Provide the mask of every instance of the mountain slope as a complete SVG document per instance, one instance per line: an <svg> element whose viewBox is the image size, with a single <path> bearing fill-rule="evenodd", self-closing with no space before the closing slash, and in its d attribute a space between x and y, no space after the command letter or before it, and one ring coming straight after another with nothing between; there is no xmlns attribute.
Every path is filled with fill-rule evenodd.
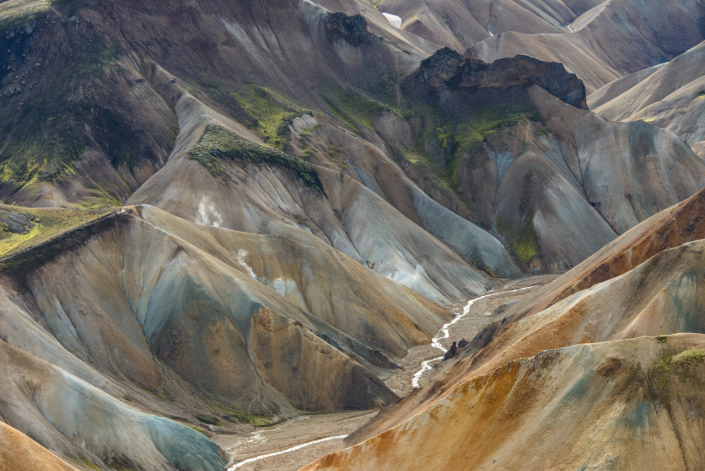
<svg viewBox="0 0 705 471"><path fill-rule="evenodd" d="M642 120L675 133L691 144L701 142L705 136L705 125L702 119L703 96L705 96L705 70L702 65L705 52L705 43L701 43L669 62L652 75L596 108L595 112L610 120L633 121Z"/></svg>
<svg viewBox="0 0 705 471"><path fill-rule="evenodd" d="M651 336L627 341L573 346L562 349L544 351L532 358L512 361L488 374L466 382L436 404L408 421L361 444L322 458L302 470L441 469L447 467L468 470L497 466L502 469L592 468L633 469L693 469L702 461L702 453L697 444L703 431L703 422L698 416L703 404L702 392L704 347L702 335L684 334L669 337L665 346Z"/></svg>
<svg viewBox="0 0 705 471"><path fill-rule="evenodd" d="M702 188L705 176L703 163L684 142L670 134L643 123L611 123L586 110L584 87L558 64L546 64L524 56L496 61L491 66L443 48L422 63L418 71L405 81L404 90L412 108L417 107L425 112L419 123L423 130L416 148L438 150L426 158L452 181L479 223L501 236L520 262L544 273L562 271L576 265L620 234L652 215L678 202ZM542 77L538 83L532 83L533 77Z"/></svg>
<svg viewBox="0 0 705 471"><path fill-rule="evenodd" d="M76 468L63 461L39 445L33 440L4 423L0 422L0 465L5 469L11 469L19 471L28 471L38 469L43 469L49 471L76 471Z"/></svg>
<svg viewBox="0 0 705 471"><path fill-rule="evenodd" d="M702 18L705 11L700 3L686 0L677 0L672 2L617 0L610 0L596 6L573 21L566 32L558 34L523 34L519 32L508 32L488 39L471 47L467 54L485 61L490 61L519 54L527 54L543 60L560 62L584 81L589 93L619 78L670 60L703 40Z"/></svg>
<svg viewBox="0 0 705 471"><path fill-rule="evenodd" d="M633 337L627 327L645 311L656 315L640 329L633 331L633 335L657 335L682 332L703 332L697 321L700 312L697 306L700 295L696 285L689 282L691 274L702 270L703 262L699 255L703 228L700 216L704 195L702 191L686 201L654 216L621 236L584 262L507 309L503 320L494 322L476 336L455 360L442 364L432 382L380 413L375 419L348 438L349 443L357 443L398 425L426 409L466 380L489 372L510 360L534 355L545 349L565 347L575 343L618 340Z"/></svg>

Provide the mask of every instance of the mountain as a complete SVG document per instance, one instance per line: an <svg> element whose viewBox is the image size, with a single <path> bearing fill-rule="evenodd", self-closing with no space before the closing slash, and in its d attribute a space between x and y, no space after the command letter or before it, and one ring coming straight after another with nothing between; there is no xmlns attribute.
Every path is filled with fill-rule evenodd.
<svg viewBox="0 0 705 471"><path fill-rule="evenodd" d="M492 37L469 47L468 54L486 61L490 61L519 54L527 54L543 60L561 62L584 81L589 94L616 79L668 61L703 41L705 32L702 19L705 11L700 3L686 0L677 0L672 2L619 0L610 0L598 4L575 19L559 34L526 34L512 31Z"/></svg>
<svg viewBox="0 0 705 471"><path fill-rule="evenodd" d="M700 404L696 388L676 386L672 393L653 392L654 359L700 348L698 336L672 337L679 332L702 334L698 319L700 242L705 163L697 156L699 55L703 35L702 5L691 1L579 0L373 2L326 0L67 1L15 0L0 2L0 345L0 464L64 469L223 470L234 460L222 436L234 437L305 415L381 409L380 415L347 439L350 445L397 427L426 428L411 417L426 417L466 385L517 372L523 379L548 374L533 390L520 378L508 407L522 407L520 397L575 383L613 357L621 360L589 393L638 408L647 395L660 433L685 437L675 403ZM504 311L454 357L434 369L432 383L402 398L386 384L410 372L415 358L458 313L459 304L538 273L561 275ZM547 348L566 363L589 357L578 372L554 365L540 371L533 366ZM452 463L417 456L414 441L393 450L431 468ZM520 410L529 417L551 417L539 401ZM457 427L460 435L480 444L483 429ZM641 449L628 440L613 453L628 458ZM557 448L559 459L605 462ZM698 377L699 361L672 371ZM684 461L697 460L697 448L683 442ZM568 418L565 426L586 440L591 436ZM443 433L434 429L428 445L442 448ZM634 362L653 366L637 378L630 369ZM596 409L575 408L575 415L598 417ZM495 401L475 389L468 401ZM668 334L672 352L652 337ZM636 386L631 397L621 389L631 378ZM524 462L517 453L505 467ZM548 466L538 451L536 466Z"/></svg>
<svg viewBox="0 0 705 471"><path fill-rule="evenodd" d="M39 468L51 471L76 471L76 468L63 461L42 447L25 435L10 427L0 421L0 464L6 469L12 469L20 471L27 471Z"/></svg>
<svg viewBox="0 0 705 471"><path fill-rule="evenodd" d="M394 427L399 427L414 416L428 409L468 381L489 374L509 361L531 357L546 349L562 348L585 343L612 342L639 337L688 333L705 334L699 322L700 289L690 281L704 266L700 256L703 230L700 217L704 195L702 191L685 201L652 217L621 236L584 262L507 309L503 319L493 322L475 337L456 359L440 366L431 383L384 410L372 421L347 439L349 444L359 443Z"/></svg>
<svg viewBox="0 0 705 471"><path fill-rule="evenodd" d="M573 346L561 349L544 351L533 357L510 361L488 374L469 380L428 409L404 423L351 448L323 457L302 470L398 469L439 469L447 467L464 470L497 467L502 469L593 468L690 469L702 462L702 452L697 445L703 425L697 414L704 405L700 384L703 380L704 335L680 334L668 337L665 343L654 337Z"/></svg>
<svg viewBox="0 0 705 471"><path fill-rule="evenodd" d="M701 43L661 67L656 71L638 82L633 84L601 103L597 101L593 102L594 111L608 119L616 121L643 121L668 130L681 137L692 145L702 142L705 134L702 116L703 97L705 96L705 71L702 65L702 60L705 53L705 43Z"/></svg>
<svg viewBox="0 0 705 471"><path fill-rule="evenodd" d="M558 64L546 64L524 56L499 60L489 66L443 48L422 63L418 73L407 81L408 93L414 102L441 109L440 124L445 119L456 124L444 128L433 122L437 130L456 133L447 137L436 131L446 141L445 164L479 222L499 233L519 260L539 272L560 272L576 265L607 243L641 221L681 200L703 186L703 163L683 141L643 123L610 123L586 110L584 86ZM503 109L515 113L502 119L491 114ZM542 82L532 83L526 77L545 77ZM524 84L513 82L515 74L527 80ZM524 120L517 118L523 110L530 115ZM427 112L423 127L432 119ZM693 169L682 174L680 167ZM676 161L680 168L670 167Z"/></svg>

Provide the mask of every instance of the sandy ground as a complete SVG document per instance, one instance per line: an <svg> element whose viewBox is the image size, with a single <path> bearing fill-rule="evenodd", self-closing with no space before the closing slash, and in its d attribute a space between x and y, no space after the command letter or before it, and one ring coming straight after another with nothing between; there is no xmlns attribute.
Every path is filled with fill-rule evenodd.
<svg viewBox="0 0 705 471"><path fill-rule="evenodd" d="M267 427L260 427L247 434L214 436L214 440L235 459L240 461L284 450L313 441L329 437L348 435L371 419L378 412L374 410L300 416L278 425ZM288 453L248 463L238 468L237 471L282 471L297 470L302 466L324 455L343 449L343 438L316 444Z"/></svg>
<svg viewBox="0 0 705 471"><path fill-rule="evenodd" d="M271 427L253 427L251 432L231 435L214 435L214 440L236 460L241 461L288 450L294 447L329 437L345 436L362 426L375 415L377 411L358 411L332 414L305 415ZM475 302L471 307L468 314L449 328L450 337L439 342L447 349L453 341L470 340L489 323L502 318L506 314L494 311L501 305L519 300L533 291L529 289L512 293L502 293L520 288L543 285L555 279L556 275L548 275L528 278L510 283L496 291L496 295ZM322 456L344 448L343 439L338 438L307 446L293 451L247 463L238 467L236 471L293 471ZM412 389L412 377L421 367L422 362L443 354L429 344L410 349L406 356L395 362L401 367L396 374L387 379L385 383L400 396L408 395ZM433 375L433 369L421 376L420 385L427 383ZM462 303L452 308L455 314L461 314L466 303Z"/></svg>

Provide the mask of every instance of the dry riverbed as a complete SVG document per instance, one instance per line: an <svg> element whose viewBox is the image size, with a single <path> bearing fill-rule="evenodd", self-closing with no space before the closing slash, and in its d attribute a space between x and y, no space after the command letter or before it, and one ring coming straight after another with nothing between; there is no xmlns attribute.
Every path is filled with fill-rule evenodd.
<svg viewBox="0 0 705 471"><path fill-rule="evenodd" d="M297 417L284 423L269 427L258 427L249 434L221 435L214 437L215 441L235 459L243 461L288 450L295 447L325 438L346 436L371 419L378 411L357 411L340 413L308 415ZM238 463L228 469L240 471L292 471L324 455L343 449L343 437L314 444L292 451L249 462L237 467Z"/></svg>
<svg viewBox="0 0 705 471"><path fill-rule="evenodd" d="M332 414L305 415L271 427L253 427L250 432L231 435L214 435L214 440L238 462L231 466L230 471L294 471L321 456L344 449L343 438L369 421L378 411L358 411ZM510 283L487 296L472 303L465 315L448 328L449 336L445 338L439 333L437 343L448 349L453 341L459 341L463 338L470 340L486 325L503 317L505 312L496 312L501 305L517 301L528 295L536 288L552 281L557 276L548 275L528 278ZM444 355L441 351L430 344L410 349L405 358L395 361L401 368L384 382L401 397L411 393L414 374L420 370L423 362ZM432 369L420 377L419 386L426 384L433 375ZM463 314L467 301L452 308L456 316ZM429 365L433 366L438 362L434 362Z"/></svg>

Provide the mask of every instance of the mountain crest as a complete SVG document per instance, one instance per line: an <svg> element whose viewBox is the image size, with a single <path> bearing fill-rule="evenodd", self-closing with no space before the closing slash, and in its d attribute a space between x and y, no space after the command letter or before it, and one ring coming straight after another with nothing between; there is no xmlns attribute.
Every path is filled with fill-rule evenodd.
<svg viewBox="0 0 705 471"><path fill-rule="evenodd" d="M466 89L487 88L504 89L512 87L528 87L535 84L543 88L566 103L581 109L588 109L584 84L576 75L566 71L562 64L555 62L546 62L524 55L518 55L512 58L504 58L488 64L479 59L463 56L450 48L446 47L436 51L433 55L421 62L417 75L419 82L428 84L435 88L446 86Z"/></svg>

